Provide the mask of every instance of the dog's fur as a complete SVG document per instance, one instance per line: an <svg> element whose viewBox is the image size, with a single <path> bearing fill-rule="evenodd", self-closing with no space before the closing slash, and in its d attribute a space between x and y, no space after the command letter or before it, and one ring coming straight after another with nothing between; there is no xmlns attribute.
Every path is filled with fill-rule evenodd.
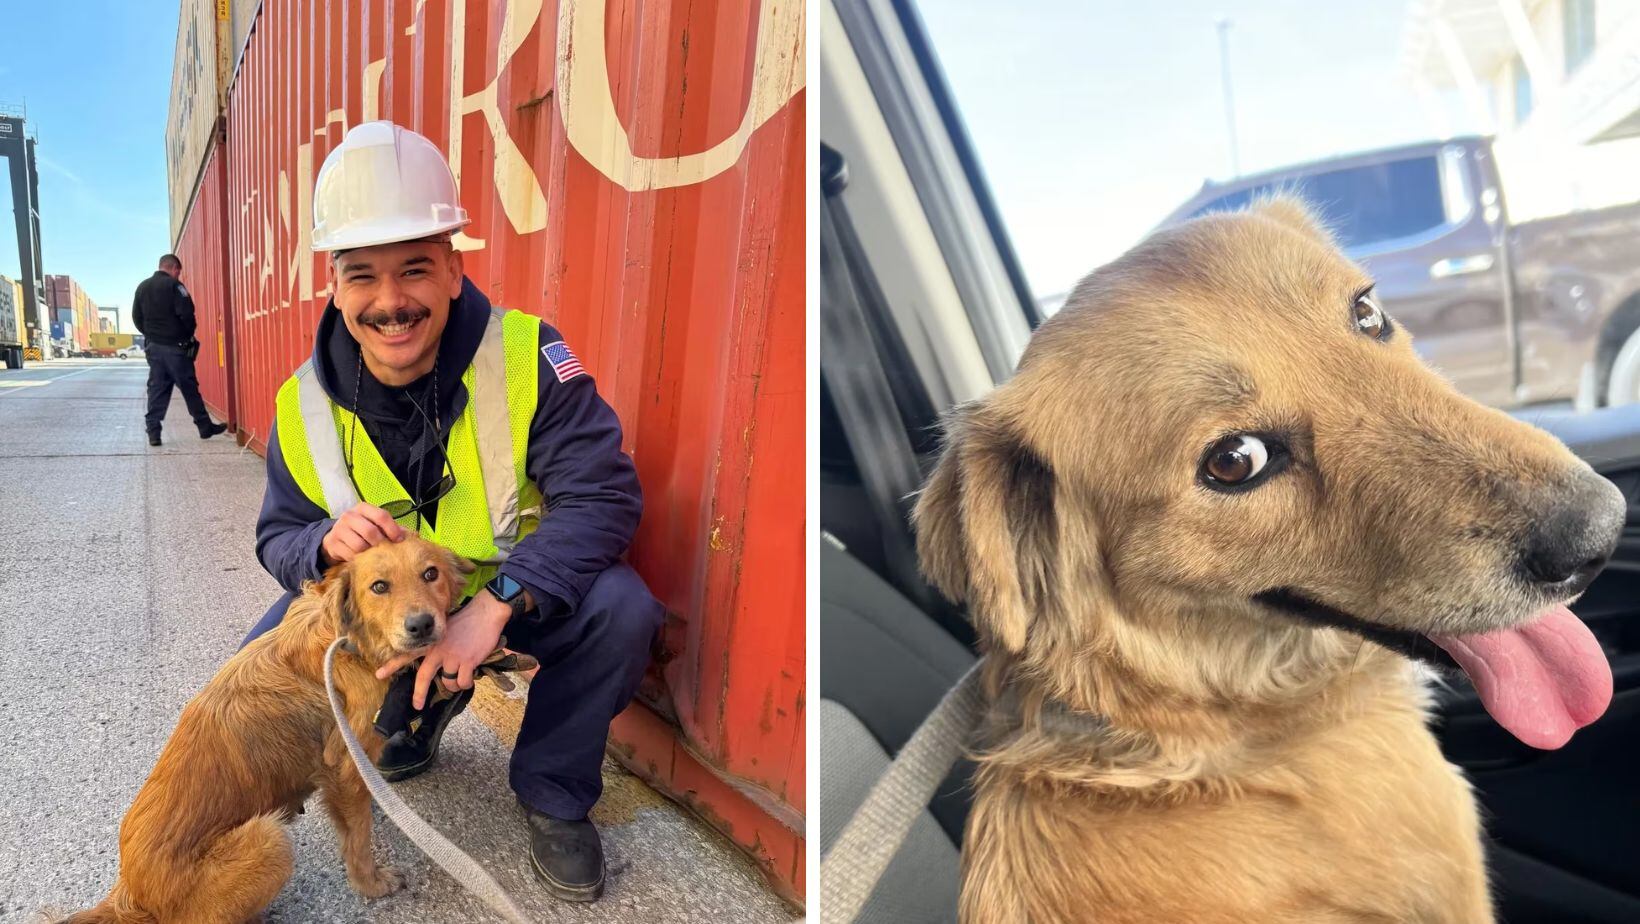
<svg viewBox="0 0 1640 924"><path fill-rule="evenodd" d="M426 640L412 642L403 631L404 617L421 611L434 614L433 642L443 636L446 612L458 599L472 564L412 534L402 541L379 544L350 562L336 565L292 603L282 623L235 654L183 710L178 725L120 826L120 872L109 896L95 908L69 916L66 924L235 924L258 919L292 873L292 849L283 827L317 790L338 833L349 882L362 896L381 897L402 888L403 876L377 864L371 851L371 799L338 731L323 683L323 655L339 633L350 640L335 659L335 680L353 729L374 761L385 742L371 724L388 685L373 675L378 666L396 654L425 646Z"/></svg>
<svg viewBox="0 0 1640 924"><path fill-rule="evenodd" d="M923 570L948 597L967 602L989 660L985 682L991 698L965 844L961 915L968 924L1035 922L1491 922L1474 797L1426 727L1425 675L1404 657L1349 633L1306 623L1254 602L1262 591L1294 587L1371 623L1423 633L1469 633L1520 624L1546 605L1508 575L1535 504L1589 470L1552 437L1463 397L1419 362L1403 329L1381 342L1357 330L1351 304L1371 280L1344 258L1300 202L1278 198L1240 214L1208 216L1156 235L1086 279L1034 337L1013 380L950 415L947 446L914 511ZM1292 445L1292 469L1242 494L1211 492L1198 479L1203 451L1226 433L1281 432Z"/></svg>

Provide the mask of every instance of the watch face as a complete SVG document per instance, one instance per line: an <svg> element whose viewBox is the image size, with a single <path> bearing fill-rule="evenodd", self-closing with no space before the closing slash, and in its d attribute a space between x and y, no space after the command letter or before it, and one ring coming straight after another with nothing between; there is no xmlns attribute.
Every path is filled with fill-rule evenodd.
<svg viewBox="0 0 1640 924"><path fill-rule="evenodd" d="M491 588L498 598L505 602L509 602L516 598L522 591L522 586L516 581L505 575L498 575L491 583Z"/></svg>

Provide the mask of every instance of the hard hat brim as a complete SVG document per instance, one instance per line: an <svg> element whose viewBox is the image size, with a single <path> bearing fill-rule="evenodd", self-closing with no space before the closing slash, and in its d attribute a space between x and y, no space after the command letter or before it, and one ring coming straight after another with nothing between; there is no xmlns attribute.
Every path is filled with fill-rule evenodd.
<svg viewBox="0 0 1640 924"><path fill-rule="evenodd" d="M430 222L424 227L409 229L400 221L392 219L378 223L350 225L345 233L328 236L315 235L311 248L316 253L330 253L386 244L410 242L457 230L471 223L471 218L442 222Z"/></svg>

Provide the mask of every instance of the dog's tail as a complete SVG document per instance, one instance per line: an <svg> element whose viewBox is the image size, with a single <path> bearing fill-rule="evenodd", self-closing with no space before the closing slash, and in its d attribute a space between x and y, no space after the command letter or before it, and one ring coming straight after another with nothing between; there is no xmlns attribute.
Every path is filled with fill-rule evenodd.
<svg viewBox="0 0 1640 924"><path fill-rule="evenodd" d="M41 912L36 924L158 924L183 918L167 910L182 907L212 911L225 920L240 920L252 917L270 904L292 873L293 852L277 812L257 815L214 838L200 860L182 874L163 879L169 891L158 895L148 893L140 906L125 889L126 875L134 869L143 876L143 866L122 866L122 874L106 899L91 909L70 914ZM168 857L149 855L144 859L165 869L176 868ZM150 868L147 881L158 881ZM158 907L160 915L147 910Z"/></svg>
<svg viewBox="0 0 1640 924"><path fill-rule="evenodd" d="M106 900L93 908L63 916L47 911L43 912L35 920L41 924L156 924L157 919L142 912L130 912L117 908Z"/></svg>
<svg viewBox="0 0 1640 924"><path fill-rule="evenodd" d="M122 899L117 885L115 891L93 908L77 912L69 913L51 909L43 910L33 919L35 924L157 924L157 918L139 909L133 908Z"/></svg>

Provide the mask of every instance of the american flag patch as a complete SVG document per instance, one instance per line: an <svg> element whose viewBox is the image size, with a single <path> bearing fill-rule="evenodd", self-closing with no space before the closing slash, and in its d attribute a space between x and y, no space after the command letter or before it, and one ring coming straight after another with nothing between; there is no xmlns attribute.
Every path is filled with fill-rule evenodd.
<svg viewBox="0 0 1640 924"><path fill-rule="evenodd" d="M563 341L556 341L543 347L541 351L551 364L559 383L565 382L574 377L585 374L585 370L579 360Z"/></svg>

